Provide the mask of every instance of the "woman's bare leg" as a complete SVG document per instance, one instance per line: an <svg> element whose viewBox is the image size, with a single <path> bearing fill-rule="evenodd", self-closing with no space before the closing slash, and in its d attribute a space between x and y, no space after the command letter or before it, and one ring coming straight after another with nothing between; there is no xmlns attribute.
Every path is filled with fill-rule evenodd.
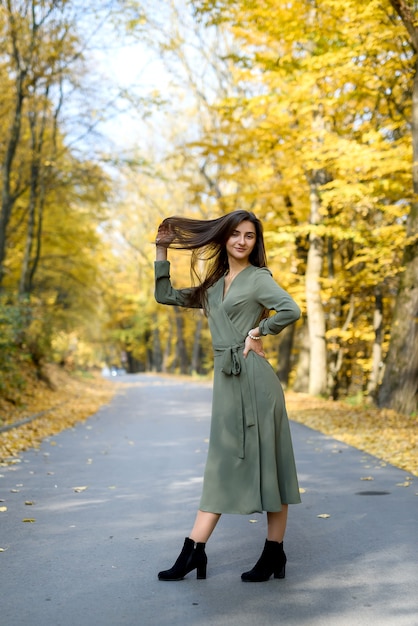
<svg viewBox="0 0 418 626"><path fill-rule="evenodd" d="M214 513L198 510L193 528L189 536L193 541L197 542L206 543L210 537L218 522L221 515Z"/></svg>
<svg viewBox="0 0 418 626"><path fill-rule="evenodd" d="M283 540L285 534L287 521L288 509L288 505L283 504L281 512L268 512L267 515L268 524L267 531L267 537L269 541L275 541L281 543Z"/></svg>

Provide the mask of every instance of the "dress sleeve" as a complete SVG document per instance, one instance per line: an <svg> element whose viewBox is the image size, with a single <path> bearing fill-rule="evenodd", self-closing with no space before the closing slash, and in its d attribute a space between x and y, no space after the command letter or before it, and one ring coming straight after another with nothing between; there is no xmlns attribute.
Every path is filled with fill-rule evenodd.
<svg viewBox="0 0 418 626"><path fill-rule="evenodd" d="M169 261L155 261L154 265L155 275L155 290L154 294L157 302L162 304L186 307L192 307L189 303L189 296L192 291L192 288L184 289L176 289L172 287L170 276L170 265ZM194 308L201 308L199 304L194 306Z"/></svg>
<svg viewBox="0 0 418 626"><path fill-rule="evenodd" d="M262 319L259 325L260 335L276 334L280 333L285 327L295 322L300 318L301 312L299 307L290 295L277 284L273 278L270 271L266 268L261 268L256 274L256 296L259 303L265 308L269 310L274 310L275 314L266 319Z"/></svg>

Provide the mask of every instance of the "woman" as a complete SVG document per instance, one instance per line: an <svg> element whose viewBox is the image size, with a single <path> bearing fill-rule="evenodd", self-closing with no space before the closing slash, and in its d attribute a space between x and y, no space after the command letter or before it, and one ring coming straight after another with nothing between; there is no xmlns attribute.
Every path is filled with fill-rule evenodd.
<svg viewBox="0 0 418 626"><path fill-rule="evenodd" d="M214 349L214 377L211 431L201 499L193 528L172 568L158 573L159 580L179 580L196 568L198 578L206 578L206 557L205 546L222 513L250 514L256 512L267 511L267 538L261 556L253 568L241 575L242 581L255 582L268 580L273 573L275 578L285 578L286 556L282 546L287 520L288 504L300 503L300 497L288 420L281 385L271 366L265 358L260 341L263 335L276 334L300 318L300 309L290 296L277 285L267 267L261 222L250 212L239 210L213 220L196 220L178 217L167 218L160 225L156 239L155 296L158 303L204 309L207 316ZM171 286L167 247L192 250L192 270L197 277L196 263L204 257L207 267L206 276L195 287L177 290ZM269 317L269 310L276 311Z"/></svg>

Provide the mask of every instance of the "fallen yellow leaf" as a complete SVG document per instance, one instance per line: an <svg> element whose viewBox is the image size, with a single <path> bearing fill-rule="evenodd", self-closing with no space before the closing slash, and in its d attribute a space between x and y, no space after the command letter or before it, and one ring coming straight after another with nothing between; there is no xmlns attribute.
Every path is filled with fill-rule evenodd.
<svg viewBox="0 0 418 626"><path fill-rule="evenodd" d="M324 514L326 513L317 515L318 518L326 519L330 517L330 515L328 514Z"/></svg>
<svg viewBox="0 0 418 626"><path fill-rule="evenodd" d="M34 523L37 521L33 518L25 518L21 521L23 522L28 523Z"/></svg>
<svg viewBox="0 0 418 626"><path fill-rule="evenodd" d="M359 480L366 481L373 481L374 479L373 477L369 476L367 477L363 477Z"/></svg>
<svg viewBox="0 0 418 626"><path fill-rule="evenodd" d="M74 492L79 493L84 491L89 487L85 486L78 486L80 487L75 487L73 488Z"/></svg>
<svg viewBox="0 0 418 626"><path fill-rule="evenodd" d="M5 512L7 511L7 507L6 506L2 506L1 508L0 506L0 512Z"/></svg>

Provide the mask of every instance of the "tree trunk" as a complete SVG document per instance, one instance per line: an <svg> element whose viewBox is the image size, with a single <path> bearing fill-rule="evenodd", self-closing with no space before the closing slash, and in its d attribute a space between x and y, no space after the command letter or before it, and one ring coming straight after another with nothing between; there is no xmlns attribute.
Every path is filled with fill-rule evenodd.
<svg viewBox="0 0 418 626"><path fill-rule="evenodd" d="M293 391L301 393L307 393L309 389L309 366L310 360L309 329L306 321L304 318L304 323L299 335L301 339L297 342L300 343L296 374L295 382L293 386Z"/></svg>
<svg viewBox="0 0 418 626"><path fill-rule="evenodd" d="M409 414L416 413L418 409L418 332L417 328L418 312L418 257L417 242L409 251L410 258L406 263L406 268L402 276L397 298L392 322L389 352L386 360L384 376L378 397L378 406L391 408L401 413ZM414 213L418 213L417 208Z"/></svg>
<svg viewBox="0 0 418 626"><path fill-rule="evenodd" d="M188 374L188 360L185 342L184 337L184 321L181 310L177 307L174 307L176 327L176 334L177 338L176 347L176 365L180 370L181 374Z"/></svg>
<svg viewBox="0 0 418 626"><path fill-rule="evenodd" d="M20 299L29 295L30 265L35 233L35 217L38 194L39 164L36 152L36 147L34 144L35 139L32 133L32 158L29 201L28 212L28 217L25 246L20 279L19 283L18 294ZM34 133L33 127L31 132Z"/></svg>
<svg viewBox="0 0 418 626"><path fill-rule="evenodd" d="M295 324L291 324L284 329L280 334L278 350L278 367L276 373L285 389L288 386L290 373L292 364L292 354L295 331Z"/></svg>
<svg viewBox="0 0 418 626"><path fill-rule="evenodd" d="M152 364L152 371L160 372L162 371L163 357L161 346L161 343L159 329L157 326L153 331Z"/></svg>
<svg viewBox="0 0 418 626"><path fill-rule="evenodd" d="M307 311L310 346L309 389L309 393L313 395L325 395L327 390L327 360L325 330L325 316L322 304L320 280L322 271L324 251L323 239L312 229L309 239L309 247L306 272L306 289ZM316 181L310 180L311 224L316 225L320 220L320 203Z"/></svg>
<svg viewBox="0 0 418 626"><path fill-rule="evenodd" d="M335 334L332 338L328 347L328 381L327 386L333 400L338 399L339 387L339 377L338 375L342 365L342 357L341 342ZM340 324L341 312L343 305L341 298L337 298L332 290L328 303L328 331L334 331L339 328ZM331 282L335 279L334 248L334 242L332 237L327 237L327 264L328 278Z"/></svg>
<svg viewBox="0 0 418 626"><path fill-rule="evenodd" d="M15 200L11 187L12 171L13 163L19 141L22 121L22 111L24 98L23 91L23 84L26 74L24 71L18 72L16 83L16 94L14 114L7 142L7 147L3 165L1 209L0 210L0 289L1 289L5 273L4 262L6 257L7 239L7 230Z"/></svg>
<svg viewBox="0 0 418 626"><path fill-rule="evenodd" d="M369 379L367 389L367 396L375 401L380 380L380 375L382 359L382 341L383 319L383 299L381 291L378 286L375 290L375 305L373 319L374 339L372 351L372 370Z"/></svg>
<svg viewBox="0 0 418 626"><path fill-rule="evenodd" d="M379 406L391 408L399 412L409 414L418 411L418 278L418 203L413 201L408 219L407 230L407 238L403 264L405 269L401 277L392 322L390 344L386 362L384 375L378 398ZM413 169L413 187L415 198L418 194L418 59L415 68L413 91L412 122Z"/></svg>
<svg viewBox="0 0 418 626"><path fill-rule="evenodd" d="M384 376L378 395L378 404L382 407L388 407L405 414L415 413L418 409L418 330L417 326L418 314L418 241L416 240L406 247L404 261L405 269L401 277L391 328L390 344L385 366ZM418 203L413 203L409 217L408 236L411 237L418 232Z"/></svg>
<svg viewBox="0 0 418 626"><path fill-rule="evenodd" d="M203 317L204 316L200 315L197 320L195 331L193 347L192 351L191 372L193 373L197 373L201 372L201 339L203 324Z"/></svg>
<svg viewBox="0 0 418 626"><path fill-rule="evenodd" d="M171 313L168 316L168 321L169 327L163 355L162 366L162 373L168 373L169 369L171 350L172 325L172 318Z"/></svg>
<svg viewBox="0 0 418 626"><path fill-rule="evenodd" d="M340 385L341 385L340 374L343 364L345 351L341 344L340 340L334 339L338 347L333 350L329 370L329 377L330 381L328 385L332 399L338 401ZM354 315L354 298L351 294L349 307L345 321L341 329L342 333L348 330Z"/></svg>
<svg viewBox="0 0 418 626"><path fill-rule="evenodd" d="M19 298L30 297L33 280L40 257L42 226L42 217L45 194L45 174L42 167L42 156L44 145L44 140L48 117L49 84L45 86L45 91L42 95L42 109L39 114L38 109L39 104L36 98L32 98L32 106L28 113L29 126L31 135L31 165L29 189L28 221L24 254L18 291ZM32 92L36 93L36 83L34 83ZM55 153L55 147L53 143L53 150Z"/></svg>

